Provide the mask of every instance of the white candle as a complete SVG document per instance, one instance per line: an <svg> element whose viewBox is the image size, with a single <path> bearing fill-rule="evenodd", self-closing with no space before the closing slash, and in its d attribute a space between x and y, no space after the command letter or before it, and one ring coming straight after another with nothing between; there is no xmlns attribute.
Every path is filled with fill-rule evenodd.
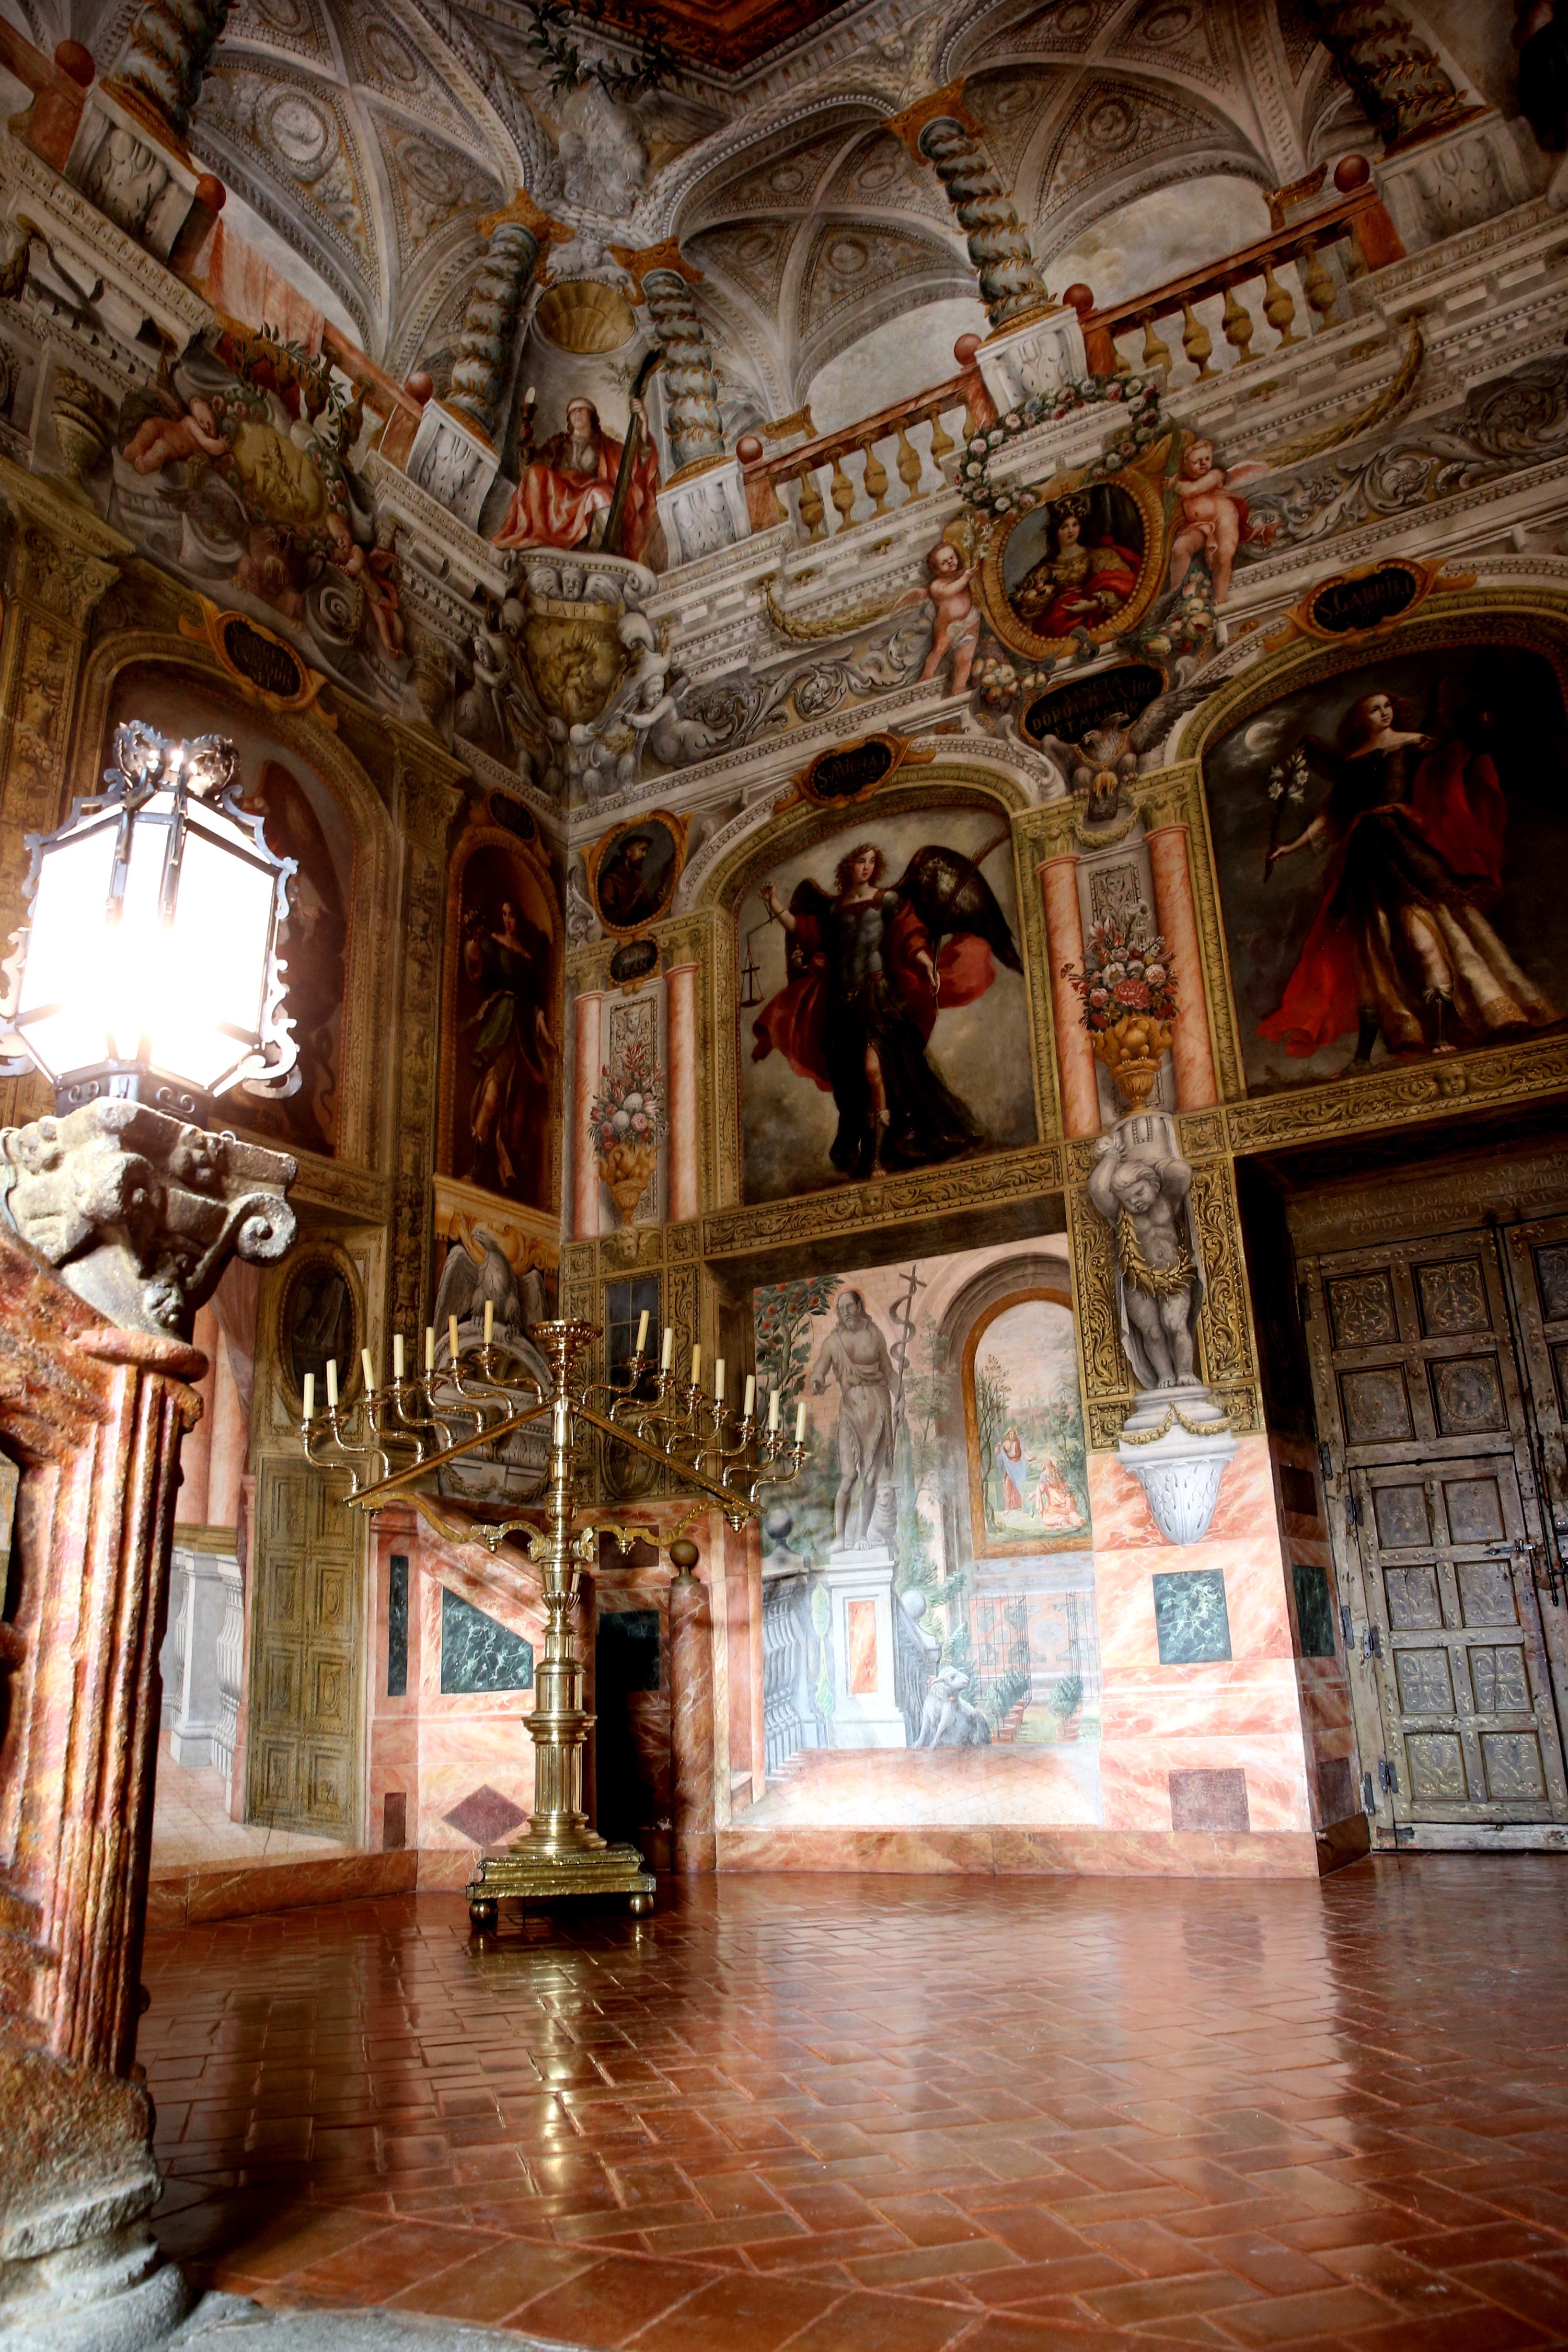
<svg viewBox="0 0 1568 2352"><path fill-rule="evenodd" d="M755 1392L755 1381L753 1376L748 1375L745 1381L743 1409L743 1418L750 1420L753 1413Z"/></svg>
<svg viewBox="0 0 1568 2352"><path fill-rule="evenodd" d="M303 1385L303 1420L307 1424L312 1420L314 1412L314 1399L315 1381L314 1374L309 1372L304 1375Z"/></svg>
<svg viewBox="0 0 1568 2352"><path fill-rule="evenodd" d="M781 1401L781 1391L776 1388L771 1391L769 1399L768 1425L769 1434L777 1433L780 1426Z"/></svg>
<svg viewBox="0 0 1568 2352"><path fill-rule="evenodd" d="M805 1433L806 1418L806 1404L804 1397L797 1405L795 1443L798 1446L804 1444Z"/></svg>
<svg viewBox="0 0 1568 2352"><path fill-rule="evenodd" d="M367 1347L362 1349L362 1366L367 1390L373 1393L376 1387L376 1381L374 1368L371 1353Z"/></svg>
<svg viewBox="0 0 1568 2352"><path fill-rule="evenodd" d="M451 1361L456 1364L459 1354L458 1320L456 1315L450 1315L449 1319L449 1349Z"/></svg>
<svg viewBox="0 0 1568 2352"><path fill-rule="evenodd" d="M637 1331L635 1353L639 1357L644 1353L649 1321L649 1312L646 1309L641 1312Z"/></svg>
<svg viewBox="0 0 1568 2352"><path fill-rule="evenodd" d="M714 1388L715 1401L721 1403L724 1402L726 1381L726 1360L721 1358L716 1360Z"/></svg>
<svg viewBox="0 0 1568 2352"><path fill-rule="evenodd" d="M436 1336L434 1327L426 1327L425 1334L425 1368L427 1374L433 1372L435 1368L435 1356Z"/></svg>
<svg viewBox="0 0 1568 2352"><path fill-rule="evenodd" d="M401 1334L395 1334L393 1345L394 1367L394 1380L400 1384L405 1378L405 1356L404 1340Z"/></svg>
<svg viewBox="0 0 1568 2352"><path fill-rule="evenodd" d="M494 1300L487 1299L484 1307L483 1328L483 1344L488 1348L492 1344L494 1319Z"/></svg>
<svg viewBox="0 0 1568 2352"><path fill-rule="evenodd" d="M335 1411L338 1403L338 1370L336 1359L329 1359L326 1367L326 1385L329 1410Z"/></svg>
<svg viewBox="0 0 1568 2352"><path fill-rule="evenodd" d="M673 1327L665 1327L663 1334L661 1362L661 1370L666 1372L669 1371L672 1363L674 1341L674 1333Z"/></svg>
<svg viewBox="0 0 1568 2352"><path fill-rule="evenodd" d="M689 1385L694 1389L700 1387L700 1377L702 1350L700 1343L691 1349Z"/></svg>

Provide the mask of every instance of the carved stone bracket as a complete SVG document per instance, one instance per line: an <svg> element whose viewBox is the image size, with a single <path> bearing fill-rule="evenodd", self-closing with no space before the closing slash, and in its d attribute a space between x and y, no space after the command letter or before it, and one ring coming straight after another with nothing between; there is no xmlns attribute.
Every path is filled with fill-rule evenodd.
<svg viewBox="0 0 1568 2352"><path fill-rule="evenodd" d="M16 1233L54 1267L75 1294L122 1328L189 1339L196 1310L212 1293L230 1255L263 1265L279 1260L293 1241L297 1221L284 1196L296 1172L293 1160L227 1135L214 1135L152 1108L119 1099L97 1099L69 1113L0 1132L0 1202Z"/></svg>

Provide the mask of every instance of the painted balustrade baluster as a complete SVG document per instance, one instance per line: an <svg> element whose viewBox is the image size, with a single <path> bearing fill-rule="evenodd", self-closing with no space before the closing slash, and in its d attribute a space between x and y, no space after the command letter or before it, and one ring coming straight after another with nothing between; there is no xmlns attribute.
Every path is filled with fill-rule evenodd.
<svg viewBox="0 0 1568 2352"><path fill-rule="evenodd" d="M889 482L888 471L877 455L874 437L859 444L864 459L863 482L865 492L872 502L874 516L880 516L885 509Z"/></svg>
<svg viewBox="0 0 1568 2352"><path fill-rule="evenodd" d="M1332 279L1321 262L1314 239L1307 238L1298 247L1297 256L1304 295L1316 317L1315 331L1321 331L1328 324L1335 305L1336 296Z"/></svg>
<svg viewBox="0 0 1568 2352"><path fill-rule="evenodd" d="M946 459L957 448L957 443L946 431L941 412L933 412L931 419L932 430L929 454L933 466L945 480L944 465Z"/></svg>
<svg viewBox="0 0 1568 2352"><path fill-rule="evenodd" d="M788 478L780 478L768 477L768 490L773 501L773 520L774 523L789 521L791 518L787 505L782 494L784 486Z"/></svg>
<svg viewBox="0 0 1568 2352"><path fill-rule="evenodd" d="M832 478L829 493L830 500L840 517L839 530L848 529L857 495L854 484L843 467L843 453L836 453L832 459Z"/></svg>
<svg viewBox="0 0 1568 2352"><path fill-rule="evenodd" d="M1182 341L1184 354L1196 370L1199 381L1212 377L1215 372L1209 363L1213 349L1212 338L1206 327L1194 311L1190 302L1184 300L1182 306L1184 327Z"/></svg>
<svg viewBox="0 0 1568 2352"><path fill-rule="evenodd" d="M1255 331L1255 324L1248 310L1240 301L1234 285L1226 285L1221 326L1225 338L1237 353L1237 365L1248 364L1257 356L1251 352L1250 346Z"/></svg>
<svg viewBox="0 0 1568 2352"><path fill-rule="evenodd" d="M1279 284L1271 260L1264 265L1265 299L1262 306L1263 315L1278 339L1277 348L1283 348L1300 342L1303 339L1293 331L1293 323L1297 315L1297 305L1288 288Z"/></svg>
<svg viewBox="0 0 1568 2352"><path fill-rule="evenodd" d="M799 519L805 526L808 541L814 541L825 537L826 507L816 477L816 468L807 467L796 478L799 487Z"/></svg>
<svg viewBox="0 0 1568 2352"><path fill-rule="evenodd" d="M1351 223L1344 242L1344 264L1347 279L1352 282L1369 274L1369 266L1361 238L1361 221L1354 218Z"/></svg>
<svg viewBox="0 0 1568 2352"><path fill-rule="evenodd" d="M1168 344L1156 334L1154 318L1151 315L1143 320L1144 335L1140 362L1145 373L1159 368L1163 370L1168 385L1173 365L1173 355Z"/></svg>
<svg viewBox="0 0 1568 2352"><path fill-rule="evenodd" d="M900 420L896 427L897 451L895 461L896 470L904 488L905 502L912 502L923 495L921 486L923 470L922 462L917 451L909 440L905 422Z"/></svg>

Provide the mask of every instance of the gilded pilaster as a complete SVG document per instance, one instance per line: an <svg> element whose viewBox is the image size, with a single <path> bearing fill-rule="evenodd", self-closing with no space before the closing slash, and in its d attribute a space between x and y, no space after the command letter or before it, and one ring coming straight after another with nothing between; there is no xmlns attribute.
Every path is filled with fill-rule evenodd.
<svg viewBox="0 0 1568 2352"><path fill-rule="evenodd" d="M461 768L412 730L391 727L395 756L395 785L403 845L400 918L395 928L402 950L397 979L397 1049L392 1060L398 1080L389 1093L393 1186L389 1299L393 1330L416 1335L428 1319L431 1198L437 1125L441 962L449 832L461 803Z"/></svg>

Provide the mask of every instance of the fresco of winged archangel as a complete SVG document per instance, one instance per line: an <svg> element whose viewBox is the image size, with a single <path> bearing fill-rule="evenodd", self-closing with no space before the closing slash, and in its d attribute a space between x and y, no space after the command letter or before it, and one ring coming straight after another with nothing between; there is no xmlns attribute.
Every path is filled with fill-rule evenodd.
<svg viewBox="0 0 1568 2352"><path fill-rule="evenodd" d="M753 1063L781 1052L795 1073L832 1094L838 1118L828 1158L839 1177L851 1180L944 1161L996 1140L935 1065L928 1049L942 1015L982 998L997 979L997 965L1016 974L1023 970L1011 927L980 865L1002 843L995 839L973 858L952 845L931 842L916 849L890 885L886 852L873 841L859 842L840 856L829 887L809 877L799 880L785 906L772 880L759 889L771 918L786 934L786 985L763 1005L753 1025Z"/></svg>

